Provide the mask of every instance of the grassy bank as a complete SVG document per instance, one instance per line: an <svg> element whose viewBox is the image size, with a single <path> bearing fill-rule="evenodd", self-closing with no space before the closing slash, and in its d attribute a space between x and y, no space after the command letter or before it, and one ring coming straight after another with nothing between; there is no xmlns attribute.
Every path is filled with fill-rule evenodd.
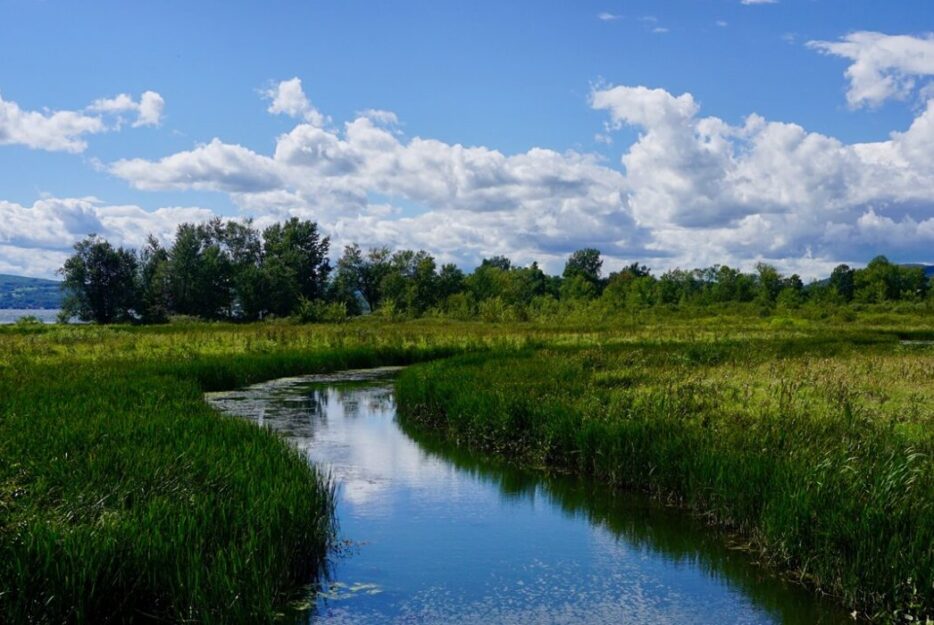
<svg viewBox="0 0 934 625"><path fill-rule="evenodd" d="M762 321L716 327L693 324L647 326L627 337L608 334L590 344L540 347L519 353L468 355L408 369L397 382L398 400L407 426L433 429L457 444L515 460L523 465L588 474L620 486L645 489L704 514L712 522L728 528L764 559L866 614L882 619L934 618L934 383L934 345L900 343L899 336L930 337L923 320L912 326L880 318L841 325Z"/></svg>
<svg viewBox="0 0 934 625"><path fill-rule="evenodd" d="M47 327L0 329L0 623L104 623L154 621L213 623L270 622L293 592L313 580L332 535L332 495L330 481L273 434L242 421L218 415L202 401L203 391L224 389L274 377L389 364L404 364L482 347L487 342L516 340L492 332L476 332L468 337L447 327L315 327L264 325L197 325L147 328Z"/></svg>

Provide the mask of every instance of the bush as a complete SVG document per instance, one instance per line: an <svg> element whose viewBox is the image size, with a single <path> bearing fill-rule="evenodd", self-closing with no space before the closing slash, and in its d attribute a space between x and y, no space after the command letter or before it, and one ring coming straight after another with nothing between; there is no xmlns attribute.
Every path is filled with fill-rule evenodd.
<svg viewBox="0 0 934 625"><path fill-rule="evenodd" d="M298 319L303 323L340 323L345 322L349 318L346 303L342 302L333 302L329 303L322 300L310 300L302 298L299 303L297 314Z"/></svg>

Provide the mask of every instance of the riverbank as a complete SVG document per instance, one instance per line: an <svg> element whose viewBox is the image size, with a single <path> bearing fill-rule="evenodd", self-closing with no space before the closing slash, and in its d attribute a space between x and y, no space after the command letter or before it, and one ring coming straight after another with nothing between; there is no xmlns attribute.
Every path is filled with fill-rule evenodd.
<svg viewBox="0 0 934 625"><path fill-rule="evenodd" d="M510 459L522 466L588 475L617 486L640 489L689 508L743 539L748 550L820 592L830 593L849 608L881 621L934 618L934 348L923 343L905 344L894 334L855 328L809 328L800 333L748 336L729 331L699 339L661 332L651 340L533 349L523 353L468 355L405 370L397 385L400 412L409 426L431 429L461 446Z"/></svg>

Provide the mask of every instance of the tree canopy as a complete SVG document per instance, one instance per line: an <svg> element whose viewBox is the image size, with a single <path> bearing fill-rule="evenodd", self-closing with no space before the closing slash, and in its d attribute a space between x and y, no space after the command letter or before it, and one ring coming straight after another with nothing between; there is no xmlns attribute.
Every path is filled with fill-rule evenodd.
<svg viewBox="0 0 934 625"><path fill-rule="evenodd" d="M930 281L922 267L898 265L879 255L862 270L839 264L825 281L805 285L797 274L784 275L773 266L760 262L751 273L724 265L693 269L672 269L655 278L648 267L635 261L604 277L601 252L591 247L570 253L561 276L547 275L536 262L522 267L503 255L486 258L469 274L453 264L441 264L427 251L376 247L364 249L356 243L346 246L331 269L329 240L314 222L293 218L258 231L251 222L215 219L201 224L181 224L167 247L151 236L140 251L116 248L95 234L78 243L63 268L66 314L97 323L129 322L158 323L176 315L221 320L251 320L294 315L307 320L339 320L351 315L375 313L391 317L414 317L430 314L466 319L517 320L571 310L581 305L606 311L631 311L656 306L719 306L733 303L759 307L762 311L797 308L810 302L821 306L916 301L931 296Z"/></svg>

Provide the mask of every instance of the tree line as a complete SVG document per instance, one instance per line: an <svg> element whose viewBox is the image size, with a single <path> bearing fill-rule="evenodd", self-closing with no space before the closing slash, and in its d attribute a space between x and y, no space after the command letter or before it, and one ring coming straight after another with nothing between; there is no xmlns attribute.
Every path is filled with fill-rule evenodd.
<svg viewBox="0 0 934 625"><path fill-rule="evenodd" d="M571 253L560 276L546 274L536 262L520 267L502 255L485 259L469 275L453 264L440 265L429 252L380 247L363 250L358 244L347 245L333 267L329 258L330 240L314 222L295 218L259 230L251 224L217 218L207 223L180 225L170 246L165 247L152 235L139 251L115 246L95 234L79 242L61 270L65 295L62 317L102 323L128 322L161 323L173 316L187 316L210 320L252 321L273 317L297 316L305 321L336 321L371 312L395 319L431 315L463 319L510 320L557 316L570 309L592 306L610 311L665 306L671 307L750 303L766 309L781 308L793 309L809 303L820 305L920 301L931 296L931 285L922 268L898 265L879 255L861 270L839 264L828 279L805 285L797 274L784 276L773 266L760 262L752 273L721 265L689 270L674 269L655 277L647 266L635 263L604 276L601 252L591 247Z"/></svg>

